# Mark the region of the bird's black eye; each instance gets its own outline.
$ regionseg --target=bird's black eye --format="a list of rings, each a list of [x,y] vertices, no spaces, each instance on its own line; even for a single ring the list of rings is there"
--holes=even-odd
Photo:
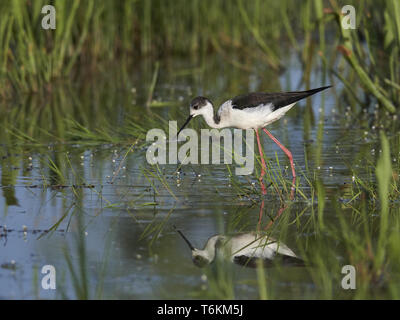
[[[193,108],[193,109],[198,110],[199,106],[198,105],[194,105]]]

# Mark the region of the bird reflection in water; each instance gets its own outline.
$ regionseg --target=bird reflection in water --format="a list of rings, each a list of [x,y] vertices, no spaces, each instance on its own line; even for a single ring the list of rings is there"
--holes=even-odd
[[[176,230],[188,245],[192,252],[192,259],[194,264],[199,267],[204,267],[210,264],[219,256],[236,264],[248,267],[257,267],[257,260],[262,260],[264,266],[269,267],[277,263],[288,266],[304,266],[304,261],[299,257],[285,244],[271,237],[259,232],[240,233],[232,236],[222,235],[214,235],[208,239],[203,249],[199,249],[195,248],[182,232],[176,229]]]

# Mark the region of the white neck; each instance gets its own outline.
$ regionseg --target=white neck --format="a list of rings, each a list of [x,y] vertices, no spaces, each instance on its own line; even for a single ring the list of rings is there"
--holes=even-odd
[[[211,109],[207,109],[207,111],[201,114],[209,127],[214,128],[222,128],[223,126],[221,122],[221,121],[218,123],[215,122],[214,114],[214,110],[210,108]]]
[[[220,235],[215,235],[208,240],[203,250],[198,250],[201,251],[203,256],[205,257],[211,262],[214,260],[216,252],[216,246],[218,241],[224,239],[224,237]]]

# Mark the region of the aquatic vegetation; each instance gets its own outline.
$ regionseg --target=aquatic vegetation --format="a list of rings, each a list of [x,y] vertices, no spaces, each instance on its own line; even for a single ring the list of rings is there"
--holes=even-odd
[[[52,0],[57,12],[57,30],[40,29],[44,0],[26,1],[0,1],[0,205],[2,209],[0,216],[0,289],[0,298],[64,298],[68,299],[127,298],[303,299],[400,299],[400,142],[398,114],[400,99],[400,6],[397,0],[334,1],[305,0],[293,7],[291,0],[245,1],[178,0],[76,1]],[[284,153],[265,137],[261,138],[267,170],[264,180],[268,195],[261,196],[258,181],[261,159],[256,153],[254,173],[246,176],[235,176],[235,165],[174,164],[152,165],[146,161],[146,134],[150,129],[159,128],[167,132],[169,119],[183,124],[189,102],[196,95],[207,95],[217,104],[235,95],[253,91],[272,91],[305,89],[333,83],[333,91],[299,104],[282,119],[268,128],[292,151],[297,175],[293,197],[290,164]],[[285,244],[305,261],[305,266],[295,268],[278,263],[270,269],[258,263],[253,270],[218,258],[201,270],[194,266],[190,251],[174,229],[173,224],[189,236],[194,246],[201,247],[211,236],[261,232]],[[40,288],[42,262],[55,265],[59,279],[57,292],[45,292]],[[346,4],[355,5],[357,17],[357,30],[343,29],[341,7]],[[341,285],[345,265],[355,266],[357,290],[344,290]],[[189,125],[198,131],[207,126],[201,120]]]
[[[400,26],[400,7],[396,0],[382,1],[364,1],[357,9],[357,30],[341,28],[341,9],[344,4],[334,1],[310,0],[301,2],[297,11],[288,0],[277,3],[273,1],[193,1],[190,6],[183,5],[184,0],[175,1],[168,4],[161,0],[143,1],[128,0],[121,3],[106,1],[94,6],[94,1],[75,2],[53,1],[57,12],[57,26],[55,31],[40,29],[44,0],[39,0],[27,4],[22,0],[18,0],[9,5],[3,1],[0,12],[0,27],[1,43],[0,94],[5,97],[12,93],[52,91],[58,86],[56,79],[64,77],[74,77],[88,68],[93,73],[102,64],[122,58],[121,63],[128,65],[131,55],[135,62],[139,56],[182,55],[204,56],[211,50],[226,56],[229,50],[258,59],[263,59],[272,69],[279,70],[283,67],[278,58],[281,50],[277,44],[287,40],[301,55],[304,63],[312,59],[314,43],[316,41],[322,61],[333,71],[353,97],[359,96],[355,88],[349,85],[349,80],[357,76],[363,88],[390,112],[394,112],[400,96],[398,92]],[[160,71],[156,63],[147,97],[147,106],[152,102],[152,94]],[[338,55],[327,43],[326,32],[338,32],[334,42],[343,55]],[[236,59],[230,61],[233,65],[246,69],[250,68],[251,63]],[[337,72],[337,68],[344,68],[343,59],[348,62],[350,68],[348,73]],[[297,39],[300,33],[304,38],[303,53]],[[305,81],[309,83],[309,70],[305,74]],[[389,62],[388,66],[380,65],[382,60]],[[357,3],[348,0],[346,5]],[[383,10],[374,10],[379,5]]]

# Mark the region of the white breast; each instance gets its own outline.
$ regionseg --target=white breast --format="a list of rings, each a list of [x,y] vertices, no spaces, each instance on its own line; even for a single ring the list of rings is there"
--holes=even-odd
[[[232,260],[236,256],[244,255],[248,257],[256,257],[266,259],[273,259],[277,253],[286,256],[297,257],[295,253],[283,243],[279,242],[274,239],[270,237],[261,237],[255,234],[248,233],[246,234],[239,235],[232,239],[231,249],[232,253]]]
[[[263,105],[258,106],[258,107],[242,109],[243,110],[232,108],[231,100],[227,100],[218,110],[218,115],[220,118],[221,127],[233,127],[241,129],[256,129],[261,128],[273,122],[278,120],[285,115],[285,113],[291,109],[295,104],[295,103],[292,104],[274,111],[271,104]]]

